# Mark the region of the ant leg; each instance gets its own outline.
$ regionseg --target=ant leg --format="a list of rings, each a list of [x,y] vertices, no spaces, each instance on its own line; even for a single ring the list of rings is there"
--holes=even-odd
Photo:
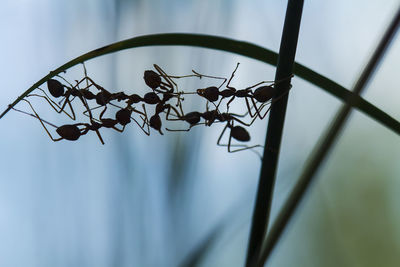
[[[272,86],[287,80],[293,77],[294,77],[293,73],[291,76],[275,81],[262,81],[255,84],[244,89],[250,89],[265,83],[269,83],[270,85],[271,86]]]
[[[218,87],[218,89],[222,87],[225,83],[227,80],[227,78],[215,76],[205,75],[206,74],[201,74],[198,72],[194,70],[191,71],[195,74],[192,76],[199,77],[200,80],[203,77],[215,79],[219,79],[223,80],[222,84]]]
[[[227,105],[227,113],[229,113],[229,107],[231,102],[235,99],[235,95],[233,96],[232,97],[228,102]]]
[[[89,109],[92,111],[98,109],[102,107],[103,107],[105,106],[100,106],[99,104],[99,106],[92,108]],[[87,115],[88,111],[89,110],[86,110],[82,113],[86,116],[89,117],[88,113]]]
[[[166,120],[171,121],[184,121],[184,115],[179,114],[178,110],[171,106],[170,105],[166,113]],[[205,123],[196,123],[198,124],[190,125],[188,129],[172,129],[166,128],[167,131],[175,131],[179,132],[180,131],[184,131],[188,132],[194,126],[203,124]],[[177,118],[170,118],[171,110],[172,108],[176,114],[177,115],[173,115]]]
[[[18,109],[14,107],[11,108],[11,109],[18,112],[28,115],[36,119],[38,118],[37,116],[31,113],[21,110]],[[59,128],[53,124],[43,119],[41,119],[43,122],[49,125],[50,125],[55,128]]]
[[[95,130],[95,131],[99,139],[103,146],[105,144],[101,135],[98,129]]]
[[[220,142],[224,133],[228,127],[229,123],[230,122],[228,122],[223,129],[217,141],[217,145],[220,146],[224,146],[220,144]]]
[[[217,145],[220,146],[228,147],[228,152],[232,153],[234,152],[241,151],[239,150],[237,150],[231,151],[231,146],[234,147],[243,147],[245,148],[240,150],[249,149],[254,147],[249,147],[245,145],[241,145],[239,144],[235,145],[231,145],[232,134],[230,133],[228,141],[228,144],[221,144],[221,140],[227,128],[231,128],[233,127],[233,123],[231,126],[229,122],[228,121],[221,133],[217,141]]]
[[[162,77],[163,77],[166,82],[167,83],[163,82],[160,83],[164,86],[161,87],[160,85],[160,89],[161,88],[168,91],[168,89],[164,87],[166,86],[169,87],[172,91],[172,93],[175,85],[177,88],[177,85],[163,69],[156,64],[153,64],[154,67],[160,75]]]
[[[180,132],[184,131],[185,132],[189,132],[192,127],[203,124],[205,123],[197,123],[199,124],[190,125],[188,129],[172,129],[166,128],[167,131],[176,132]]]
[[[86,85],[87,87],[85,88],[89,88],[89,83],[88,79],[90,79],[91,83],[94,84],[94,83],[89,77],[87,73],[87,70],[85,65],[83,61],[82,64],[84,73],[84,77],[81,81],[83,81],[83,79],[87,80],[86,81]],[[79,82],[77,85],[78,87]],[[96,88],[98,87],[96,86],[95,86]]]
[[[255,113],[254,116],[258,116],[261,120],[262,119],[264,118],[266,114],[263,116],[261,116],[260,112],[265,105],[263,105],[268,103],[261,104],[258,108],[254,99],[255,98],[251,98],[251,99],[253,106],[255,109],[256,115]],[[250,116],[253,117],[252,115],[254,114],[251,114],[250,112]]]
[[[182,120],[184,116],[183,113],[179,114],[179,111],[175,108],[174,107],[169,105],[169,106],[166,113],[166,120],[171,121],[175,121]],[[175,117],[176,117],[175,119],[171,118],[170,119],[171,109],[174,110],[175,114],[176,114]]]
[[[227,147],[229,153],[233,153],[241,151],[250,149],[251,151],[255,153],[262,159],[262,157],[257,151],[253,150],[254,148],[258,147],[262,147],[261,145],[257,145],[251,146],[237,144],[232,145],[231,143],[232,137],[231,131],[228,141],[228,144],[221,144],[220,142],[225,131],[227,127],[232,128],[233,126],[233,121],[231,126],[229,123],[229,121],[221,133],[220,137],[218,138],[217,145]],[[234,150],[231,150],[231,147],[242,147]]]
[[[238,68],[240,63],[237,63],[236,67],[232,73],[230,79],[229,79],[226,87],[229,89],[233,90],[237,90],[236,89],[230,86],[229,85],[234,76],[236,71],[237,71]]]
[[[288,94],[288,93],[291,88],[291,85],[290,88],[285,92],[279,96],[268,101],[264,103],[263,103],[258,107],[257,107],[255,102],[253,98],[251,98],[252,102],[253,102],[253,106],[255,109],[257,114],[260,119],[264,119],[266,115],[267,115],[271,108],[271,105],[270,106],[264,114],[265,115],[261,115],[260,112],[264,106],[268,105],[266,104],[270,104],[274,103],[280,100],[284,95]]]
[[[139,123],[134,117],[130,116],[130,117],[141,129],[146,135],[150,135],[147,112],[146,111],[145,106],[143,103],[142,105],[144,112],[140,111],[136,109],[130,105],[128,105],[125,109],[127,109],[131,112],[133,112],[137,113],[141,115],[140,117],[143,121],[143,123],[141,126]],[[124,109],[124,108],[112,103],[108,103],[111,105],[120,109]],[[146,131],[144,128],[144,127],[147,123],[147,133]],[[122,130],[123,131],[125,127],[125,124]],[[143,116],[145,117],[143,119],[142,115]]]
[[[99,117],[99,122],[102,123],[103,123],[103,116],[105,112],[107,109],[106,105],[104,109],[100,114]],[[108,128],[111,128],[117,131],[122,133],[124,130],[126,125],[123,125],[122,129],[117,128],[115,125]],[[116,123],[114,124],[119,123],[116,120],[112,120]]]
[[[81,92],[79,90],[79,95],[78,97],[81,101],[85,107],[89,114],[89,116],[91,124],[93,124],[95,121],[92,114],[91,109],[90,109],[86,100]],[[101,135],[98,129],[95,129],[95,131],[100,141],[103,145],[105,144]],[[69,95],[67,98],[68,99]]]
[[[44,95],[34,94],[29,94],[27,97],[35,96],[38,97],[45,99],[48,103],[57,113],[61,113],[62,112],[67,115],[67,116],[73,120],[75,120],[76,119],[74,111],[71,104],[69,103],[68,102],[71,111],[72,113],[72,115],[65,111],[64,107],[66,106],[64,104],[63,107],[61,107],[54,101],[49,97],[43,89],[39,88],[38,89],[40,90],[46,95],[42,96]]]
[[[22,100],[27,102],[31,108],[34,113],[36,118],[38,119],[48,135],[51,139],[51,140],[55,142],[58,141],[62,140],[63,139],[62,137],[57,139],[53,138],[52,136],[45,125],[44,124],[42,120],[37,113],[30,102],[28,100],[24,99],[22,99]],[[53,126],[55,125],[51,124],[49,125]]]
[[[247,108],[247,112],[250,116],[252,118],[258,115],[260,115],[257,108],[255,108],[256,111],[253,115],[251,111],[252,110],[252,106],[251,108],[248,100],[248,97],[245,97],[246,106]],[[254,100],[252,99],[254,98],[251,98],[253,102],[253,104],[255,104]],[[254,107],[256,107],[255,105]]]
[[[141,125],[132,117],[131,117],[135,122],[141,129],[146,135],[150,136],[150,130],[148,117],[147,112],[145,106],[145,104],[142,104],[142,109],[143,107],[144,112],[139,111],[132,107],[132,111],[137,113],[140,114],[144,115],[144,119],[142,116],[141,119],[143,120],[143,124]],[[145,125],[147,125],[147,132],[145,129]]]
[[[269,112],[272,106],[270,104],[269,106],[265,113],[263,114],[265,115],[263,115],[259,118],[264,119]],[[266,106],[266,104],[260,108],[260,110],[265,106]]]

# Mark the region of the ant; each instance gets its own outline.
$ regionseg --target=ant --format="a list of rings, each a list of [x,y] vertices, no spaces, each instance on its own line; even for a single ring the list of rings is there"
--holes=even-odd
[[[165,111],[166,109],[170,110],[171,108],[178,112],[176,109],[169,104],[167,104],[167,101],[174,97],[174,96],[171,91],[168,91],[163,94],[163,98],[159,99],[158,103],[156,103],[155,111],[154,115],[150,117],[149,123],[150,127],[151,127],[156,130],[162,135],[163,135],[162,131],[161,130],[162,122],[159,114]],[[180,103],[180,96],[178,93],[178,103]],[[182,111],[182,108],[181,103],[179,106]]]
[[[123,108],[113,105],[121,109],[117,111],[115,115],[116,121],[125,127],[127,124],[131,122],[131,119],[137,124],[146,135],[150,135],[148,123],[147,124],[148,118],[144,103],[142,105],[144,112],[139,111],[130,105],[127,105],[127,107]],[[144,116],[144,119],[142,116],[141,118],[143,121],[143,125],[141,125],[131,116],[133,112],[135,112]],[[143,128],[146,123],[147,125],[147,131]]]
[[[256,113],[260,119],[264,119],[267,114],[271,108],[271,106],[268,108],[266,112],[262,116],[260,113],[263,107],[268,104],[269,101],[271,103],[277,101],[286,94],[288,93],[292,86],[290,83],[289,86],[288,90],[280,95],[280,96],[276,97],[277,92],[276,88],[272,85],[258,87],[252,94],[251,101],[252,99],[253,106],[255,109]],[[255,102],[254,99],[261,104],[258,108]],[[285,80],[290,79],[294,76],[292,74],[291,76],[282,80],[282,81]],[[251,113],[250,116],[252,116],[253,117]]]
[[[210,76],[204,76],[206,77],[224,79],[224,82],[218,87],[213,86],[202,89],[197,89],[197,94],[205,98],[210,102],[214,102],[218,101],[220,95],[221,97],[220,101],[216,106],[217,110],[224,98],[231,97],[227,104],[227,112],[229,112],[229,107],[232,102],[235,98],[244,98],[246,103],[247,111],[252,118],[257,115],[262,119],[265,117],[269,110],[267,110],[265,114],[261,116],[260,112],[264,105],[257,108],[256,104],[254,99],[261,103],[267,103],[275,95],[276,91],[274,87],[275,84],[282,81],[275,82],[271,81],[263,81],[243,89],[238,90],[230,85],[231,82],[238,68],[240,63],[237,63],[236,67],[232,73],[224,90],[220,91],[220,89],[227,79],[223,78]],[[267,86],[262,86],[258,88],[252,93],[251,89],[264,83],[273,83]],[[251,100],[256,112],[254,114],[251,112],[252,108],[250,106],[248,98]],[[289,79],[286,78],[282,80]],[[288,77],[290,78],[294,76]]]
[[[240,115],[232,113],[221,113],[217,110],[213,110],[202,113],[196,111],[190,112],[184,115],[180,115],[178,111],[171,106],[167,113],[167,120],[173,120],[171,121],[182,120],[188,122],[190,125],[188,129],[166,129],[169,131],[189,131],[192,127],[200,124],[204,124],[207,126],[211,126],[215,121],[222,122],[227,122],[219,137],[216,145],[223,146],[227,146],[228,151],[230,153],[244,150],[248,149],[252,149],[256,147],[260,147],[260,145],[249,146],[245,145],[231,145],[231,138],[241,142],[245,142],[250,141],[250,135],[244,127],[240,126],[234,126],[235,121],[245,126],[251,126],[255,119],[255,118],[249,123],[245,123],[237,117],[243,117],[246,115]],[[228,144],[221,144],[221,140],[227,128],[231,129],[229,137]],[[169,118],[170,112],[172,108],[176,114],[176,118],[174,119]],[[204,123],[199,123],[202,117],[207,121]],[[232,150],[231,147],[241,147],[241,148]]]
[[[28,97],[33,96],[44,98],[57,113],[63,112],[69,116],[73,120],[77,119],[75,113],[71,103],[75,97],[78,97],[86,108],[86,113],[88,111],[91,122],[93,122],[93,118],[89,107],[86,100],[96,99],[98,97],[89,91],[89,87],[93,85],[97,88],[105,89],[100,86],[96,84],[87,76],[86,69],[83,63],[84,69],[85,77],[79,81],[76,81],[76,85],[74,86],[61,76],[58,76],[70,85],[70,87],[63,84],[59,81],[55,79],[49,79],[47,82],[47,86],[49,91],[52,96],[56,98],[62,97],[65,98],[58,103],[58,104],[50,98],[44,90],[39,87],[37,88],[44,93],[44,95],[32,94],[28,95]],[[87,87],[83,89],[79,89],[79,84],[86,80],[87,84]],[[72,113],[71,115],[65,111],[65,107],[67,103]],[[72,96],[74,97],[72,100],[68,99]],[[88,80],[93,84],[89,85]],[[62,101],[64,103],[61,105]]]
[[[41,119],[29,101],[25,99],[21,99],[27,102],[31,108],[35,115],[31,114],[30,115],[35,117],[38,119],[50,138],[55,142],[65,139],[65,140],[74,141],[78,140],[80,136],[85,135],[90,130],[95,131],[99,138],[100,142],[104,145],[104,142],[98,130],[105,125],[92,121],[91,120],[91,124],[86,123],[82,123],[68,124],[58,127],[48,122]],[[54,138],[50,133],[47,128],[44,124],[44,122],[56,128],[56,132],[60,135],[60,138]],[[84,126],[84,128],[80,128],[77,126]],[[27,112],[22,112],[25,113]]]
[[[64,112],[67,116],[74,120],[76,119],[74,110],[68,98],[66,98],[64,103],[61,107],[48,96],[46,92],[42,88],[38,87],[38,89],[42,91],[45,95],[31,94],[27,96],[35,96],[40,97],[45,99],[54,110],[58,113]],[[59,81],[55,79],[50,79],[46,82],[48,90],[50,93],[54,98],[65,97],[67,93],[65,92],[65,88],[67,88],[68,93],[70,88],[64,85]],[[65,111],[64,109],[66,105],[67,103],[71,111],[72,115]]]
[[[216,110],[207,111],[202,113],[197,111],[194,111],[184,114],[182,110],[180,114],[178,110],[171,106],[170,105],[167,111],[166,118],[169,121],[184,121],[190,124],[189,128],[187,129],[169,129],[167,128],[168,131],[188,131],[193,127],[197,125],[204,124],[209,127],[216,119],[218,115],[218,111]],[[177,118],[170,118],[171,111],[172,109],[175,113],[174,117],[175,116]],[[202,118],[206,121],[203,123],[199,123],[201,119]]]
[[[151,105],[156,105],[155,109],[155,113],[148,121],[148,126],[158,131],[162,136],[163,134],[161,129],[162,125],[162,121],[160,117],[160,113],[164,112],[167,108],[169,110],[174,107],[166,103],[171,99],[175,97],[177,98],[177,102],[176,106],[179,107],[182,112],[182,104],[183,98],[180,97],[185,92],[179,92],[178,89],[174,92],[175,88],[177,88],[177,84],[171,78],[181,78],[186,77],[197,76],[196,74],[192,75],[180,76],[170,76],[163,70],[158,65],[154,64],[154,68],[157,70],[158,74],[151,70],[146,70],[144,74],[144,78],[147,85],[153,89],[153,92],[146,93],[142,99],[137,95],[132,95],[135,99],[129,99],[127,103],[129,104],[134,103],[141,101]],[[162,94],[162,99],[155,93],[157,92]],[[162,78],[167,82],[162,82],[161,78]],[[163,90],[158,90],[157,87],[161,87],[159,88]]]
[[[175,82],[171,79],[174,78],[183,78],[188,77],[199,76],[197,73],[188,75],[180,76],[171,76],[166,73],[163,69],[156,64],[153,64],[153,65],[157,72],[156,72],[152,70],[145,70],[143,79],[144,78],[146,85],[148,85],[153,91],[161,93],[165,93],[162,90],[168,91],[175,86],[177,86]],[[161,78],[165,78],[163,79],[167,82],[163,82]],[[157,89],[159,86],[161,90]]]

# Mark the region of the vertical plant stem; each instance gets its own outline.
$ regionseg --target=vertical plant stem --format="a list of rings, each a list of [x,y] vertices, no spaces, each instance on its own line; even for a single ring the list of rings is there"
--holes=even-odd
[[[263,266],[268,258],[295,210],[298,206],[307,189],[313,180],[314,177],[329,152],[332,145],[338,136],[351,111],[351,106],[355,100],[352,94],[347,101],[345,105],[339,110],[337,115],[331,126],[325,135],[325,137],[311,158],[310,163],[307,165],[293,191],[289,197],[281,211],[268,236],[266,243],[257,266]],[[389,44],[397,30],[400,24],[400,6],[395,16],[371,58],[353,88],[354,95],[359,95],[365,87],[383,56]]]
[[[284,81],[275,85],[276,91],[276,95],[273,99],[280,99],[277,101],[272,101],[263,158],[260,175],[252,221],[249,240],[246,263],[247,267],[254,266],[258,260],[263,240],[267,230],[273,191],[281,141],[286,110],[291,77],[293,68],[296,50],[303,6],[303,0],[289,0],[288,2],[286,14],[281,41],[275,79]]]

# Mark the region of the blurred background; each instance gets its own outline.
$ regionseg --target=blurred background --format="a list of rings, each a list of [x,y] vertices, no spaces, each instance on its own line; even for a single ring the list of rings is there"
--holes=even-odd
[[[74,142],[64,141],[52,142],[36,119],[17,112],[9,112],[0,122],[0,266],[243,266],[261,160],[251,151],[231,153],[215,144],[224,125],[207,128],[195,127],[188,133],[167,132],[162,136],[154,131],[149,138],[136,125],[130,125],[122,134],[111,130],[101,132],[106,144],[102,146],[93,132]],[[0,48],[1,112],[18,96],[53,69],[82,54],[110,43],[141,35],[169,32],[186,32],[211,34],[252,42],[278,52],[287,1],[137,0],[81,0],[63,1],[41,0],[2,0],[0,12]],[[396,266],[400,260],[400,193],[400,143],[397,135],[355,110],[343,133],[273,254],[267,266]],[[346,87],[351,88],[397,8],[398,0],[340,1],[305,1],[296,60]],[[273,80],[275,69],[271,66],[232,54],[205,49],[173,46],[169,47],[150,47],[127,50],[87,61],[86,66],[90,77],[108,90],[142,94],[147,90],[143,80],[143,71],[158,63],[169,74],[188,74],[193,69],[208,75],[229,76],[239,61],[241,64],[231,85],[243,88],[263,80]],[[291,190],[303,168],[310,153],[342,102],[295,76],[289,100],[272,213],[273,220]],[[365,98],[394,117],[399,118],[398,100],[400,96],[396,79],[400,66],[400,45],[397,36],[365,93]],[[64,122],[43,100],[34,103],[43,118],[59,126]],[[252,144],[263,144],[267,123],[267,119],[249,127]],[[204,86],[204,81],[188,78],[179,82],[180,89],[191,90]],[[204,110],[205,101],[188,98],[184,106],[188,110]],[[82,66],[77,66],[66,72],[65,77],[72,81],[83,77]],[[203,251],[196,265],[189,263],[196,251]],[[235,108],[244,108],[244,102],[235,101]],[[23,102],[16,107],[30,111]]]

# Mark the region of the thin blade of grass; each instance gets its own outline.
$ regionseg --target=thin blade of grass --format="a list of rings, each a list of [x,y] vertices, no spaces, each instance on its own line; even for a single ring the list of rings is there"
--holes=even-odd
[[[140,36],[114,43],[92,51],[78,57],[66,63],[53,71],[35,83],[22,94],[0,115],[0,119],[20,101],[26,96],[49,79],[62,72],[76,65],[94,58],[126,49],[150,46],[168,46],[175,45],[200,47],[220,50],[233,53],[264,62],[271,65],[276,65],[278,56],[275,52],[259,46],[250,43],[216,36],[196,34],[174,33],[168,33],[166,34],[160,34]],[[299,77],[315,85],[343,101],[352,96],[354,97],[353,106],[368,116],[387,127],[398,134],[400,134],[400,123],[389,115],[363,99],[349,91],[335,82],[296,62],[293,73]]]
[[[195,249],[188,254],[182,262],[182,263],[177,266],[182,267],[193,267],[200,266],[202,262],[206,257],[206,256],[210,251],[213,245],[220,235],[221,232],[224,227],[224,225],[223,224],[219,224],[199,243]]]
[[[339,111],[336,117],[326,133],[322,141],[313,154],[309,163],[304,170],[293,191],[284,205],[268,235],[266,243],[262,250],[261,258],[257,265],[258,266],[263,266],[278,241],[286,226],[299,204],[308,188],[315,177],[315,175],[322,164],[334,142],[339,135],[351,111],[352,105],[351,105],[355,98],[352,97],[348,98],[346,103]],[[353,88],[353,92],[357,95],[361,93],[367,84],[383,57],[400,24],[400,6],[395,16],[373,54]]]
[[[279,101],[272,101],[264,149],[263,158],[253,214],[248,247],[246,265],[248,267],[254,266],[257,262],[260,254],[261,246],[267,231],[272,199],[274,185],[284,124],[288,97],[288,91],[290,88],[290,76],[291,78],[294,63],[303,8],[303,0],[289,0],[288,2],[282,35],[276,72],[275,81],[282,80],[284,81],[275,84],[275,88],[277,92],[273,99],[279,99]]]

